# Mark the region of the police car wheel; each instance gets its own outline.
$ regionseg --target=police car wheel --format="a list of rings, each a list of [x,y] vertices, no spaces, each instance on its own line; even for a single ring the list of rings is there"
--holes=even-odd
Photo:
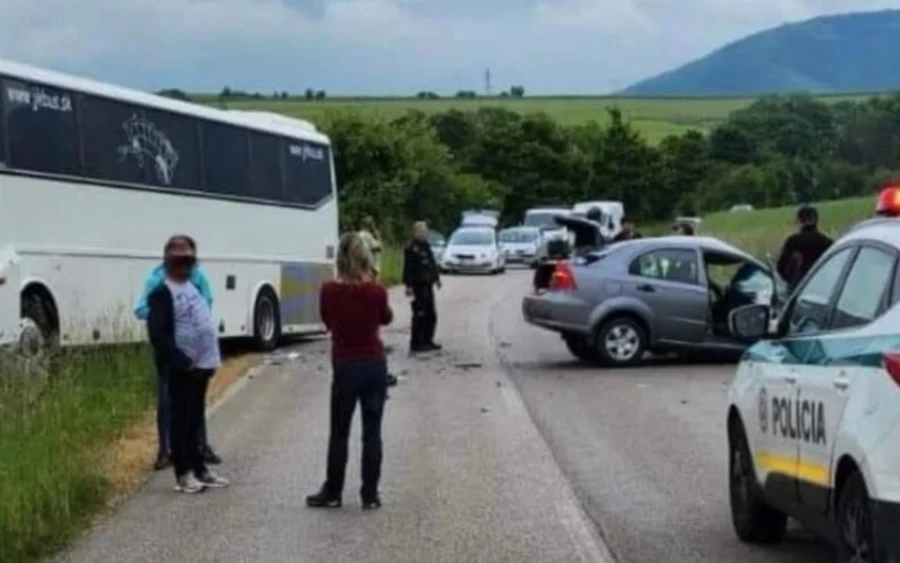
[[[635,320],[629,317],[622,316],[611,318],[603,323],[597,333],[595,344],[595,351],[601,363],[616,366],[627,366],[634,365],[640,362],[647,347],[647,337],[644,328]]]
[[[875,561],[873,516],[871,510],[871,505],[867,489],[862,476],[859,472],[854,472],[845,482],[840,494],[837,507],[837,523],[839,535],[838,550],[838,563],[862,563]]]
[[[787,516],[782,512],[768,505],[762,498],[745,433],[740,423],[736,423],[729,431],[729,491],[732,522],[738,538],[743,542],[767,544],[778,543],[784,538],[787,526]]]

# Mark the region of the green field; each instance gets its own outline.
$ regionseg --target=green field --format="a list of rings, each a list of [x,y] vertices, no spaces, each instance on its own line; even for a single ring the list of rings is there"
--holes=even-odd
[[[704,216],[700,234],[707,234],[724,239],[763,259],[768,252],[776,256],[785,237],[797,229],[794,220],[796,206],[766,209],[751,212],[724,212]],[[822,203],[817,205],[820,216],[820,227],[823,232],[836,239],[844,234],[855,224],[862,220],[873,216],[875,208],[875,196],[871,196]]]
[[[607,108],[616,107],[651,141],[657,141],[669,134],[676,134],[692,129],[706,130],[727,117],[729,113],[751,103],[754,98],[627,98],[605,97],[528,97],[520,99],[501,98],[463,99],[450,98],[431,100],[412,98],[358,98],[330,99],[315,101],[295,98],[279,99],[269,98],[223,99],[207,95],[198,95],[193,98],[201,102],[226,108],[270,111],[319,123],[332,111],[351,110],[392,118],[402,114],[408,110],[420,110],[429,114],[454,109],[469,111],[484,107],[501,107],[522,113],[543,112],[564,124],[579,124],[592,120],[603,122],[607,117]],[[836,95],[822,98],[832,102],[859,99],[864,95]]]

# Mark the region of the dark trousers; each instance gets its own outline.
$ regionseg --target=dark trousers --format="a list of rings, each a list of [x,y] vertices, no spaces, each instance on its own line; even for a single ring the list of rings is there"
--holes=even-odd
[[[327,465],[327,477],[324,489],[329,495],[340,496],[343,490],[347,463],[349,435],[357,401],[360,405],[362,416],[362,461],[361,465],[362,487],[360,491],[362,499],[371,499],[377,495],[383,454],[382,447],[381,427],[387,390],[387,368],[385,359],[368,361],[335,363],[331,395],[330,420],[330,434]]]
[[[201,422],[204,418],[206,393],[209,381],[214,372],[210,370],[193,370],[189,372],[173,374],[169,379],[168,385],[171,411],[170,439],[172,460],[176,476],[181,477],[192,471],[198,475],[207,472],[201,453],[199,439]]]
[[[437,317],[433,284],[413,286],[412,314],[410,347],[414,349],[433,343],[436,329]]]
[[[157,374],[157,410],[156,414],[157,422],[159,452],[165,454],[171,454],[171,442],[169,436],[171,425],[171,405],[169,389],[169,378],[163,375]],[[207,429],[205,411],[200,423],[198,441],[201,447],[208,445]]]

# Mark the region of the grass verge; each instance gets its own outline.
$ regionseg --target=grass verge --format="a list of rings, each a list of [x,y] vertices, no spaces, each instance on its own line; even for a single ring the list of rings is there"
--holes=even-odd
[[[0,561],[20,563],[32,561],[60,550],[110,501],[134,489],[145,477],[156,446],[155,423],[152,413],[155,397],[155,377],[150,356],[145,345],[84,350],[64,350],[51,377],[45,381],[30,379],[6,367],[0,378]],[[214,400],[258,359],[254,356],[245,356],[228,362],[212,382],[210,396]]]
[[[707,234],[721,238],[763,259],[768,252],[777,256],[785,238],[791,233],[796,231],[795,217],[796,205],[748,212],[724,212],[704,216],[700,234]],[[835,240],[844,234],[855,224],[862,220],[873,216],[875,207],[875,195],[866,197],[824,202],[816,205],[820,216],[820,229]]]

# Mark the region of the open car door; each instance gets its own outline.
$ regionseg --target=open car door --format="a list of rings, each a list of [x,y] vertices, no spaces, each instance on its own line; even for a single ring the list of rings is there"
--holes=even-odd
[[[777,260],[771,253],[767,253],[764,261],[770,272],[775,283],[775,298],[772,304],[773,311],[780,312],[781,308],[790,296],[788,293],[788,283],[781,277],[776,268]]]
[[[576,254],[580,254],[589,251],[596,250],[603,247],[605,242],[602,232],[602,226],[598,223],[588,219],[575,216],[568,216],[558,215],[553,218],[557,224],[566,228],[572,234],[572,247]]]
[[[567,229],[570,234],[570,241],[552,241],[547,243],[546,259],[541,261],[536,268],[533,280],[533,287],[536,292],[540,292],[548,287],[550,281],[558,259],[566,259],[602,248],[605,243],[602,233],[602,226],[596,222],[576,216],[556,215],[553,220],[559,225]]]
[[[20,330],[20,303],[21,269],[19,258],[14,249],[10,245],[0,246],[0,346],[12,345],[18,342]]]

